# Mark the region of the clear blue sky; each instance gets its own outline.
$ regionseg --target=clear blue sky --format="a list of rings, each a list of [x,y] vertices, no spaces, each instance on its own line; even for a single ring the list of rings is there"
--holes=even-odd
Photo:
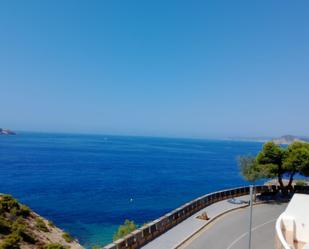
[[[115,0],[97,1],[39,1],[1,1],[0,8],[0,103],[1,107],[0,126],[20,130],[88,132],[114,134],[198,137],[253,136],[292,134],[309,136],[309,14],[309,1],[274,1],[270,0],[248,1],[158,1],[119,1]]]

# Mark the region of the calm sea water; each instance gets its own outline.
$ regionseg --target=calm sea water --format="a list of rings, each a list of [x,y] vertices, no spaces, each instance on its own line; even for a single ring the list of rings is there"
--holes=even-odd
[[[139,224],[152,220],[192,199],[211,191],[237,186],[245,184],[238,172],[238,168],[235,160],[238,155],[249,154],[255,154],[261,147],[261,143],[247,142],[153,138],[83,135],[21,133],[16,136],[0,136],[0,192],[11,194],[43,216],[53,221],[58,226],[64,229],[79,239],[82,244],[88,247],[95,244],[102,245],[111,241],[112,236],[118,225],[128,218]]]

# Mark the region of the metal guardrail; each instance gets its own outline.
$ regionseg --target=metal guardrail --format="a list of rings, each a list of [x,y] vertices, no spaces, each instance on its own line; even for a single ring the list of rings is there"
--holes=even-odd
[[[193,200],[172,211],[169,213],[164,215],[158,219],[151,222],[147,224],[142,227],[137,229],[123,238],[103,247],[103,249],[136,249],[141,247],[156,238],[181,222],[195,213],[208,206],[216,202],[223,200],[241,196],[249,194],[249,186],[242,187],[236,188],[210,193]],[[270,186],[260,185],[255,187],[256,193],[267,192],[275,192],[279,189],[275,186]]]

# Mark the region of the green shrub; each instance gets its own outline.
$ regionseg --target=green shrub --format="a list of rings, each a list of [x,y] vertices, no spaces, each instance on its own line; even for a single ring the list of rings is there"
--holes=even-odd
[[[67,243],[72,243],[70,242],[74,241],[74,239],[71,235],[67,233],[63,233],[62,236],[65,240]]]
[[[6,212],[7,212],[15,216],[19,216],[26,217],[30,215],[31,211],[28,207],[24,205],[20,205],[16,199],[9,195],[1,195],[0,198],[0,214]]]
[[[27,231],[22,231],[24,232],[21,232],[20,236],[22,237],[23,241],[24,241],[31,244],[35,244],[37,241],[33,235],[32,233],[31,235],[31,233]]]
[[[18,220],[15,220],[11,226],[12,233],[13,232],[17,232],[15,233],[20,234],[26,230],[26,227],[25,226],[20,219],[16,219]]]
[[[5,234],[5,235],[10,233],[11,231],[11,223],[7,220],[4,218],[0,216],[0,234]]]
[[[20,217],[12,224],[11,229],[12,232],[18,234],[23,240],[24,241],[33,244],[35,244],[37,240],[34,237],[30,232],[31,231],[27,231],[25,224],[23,223],[23,219]]]
[[[1,213],[6,212],[10,212],[12,208],[19,209],[19,205],[16,199],[9,195],[1,195],[0,198],[0,207]]]
[[[7,236],[6,237],[0,245],[0,249],[19,249],[20,247],[20,243],[22,240],[21,236],[16,233],[13,233]]]
[[[44,232],[49,232],[49,231],[45,223],[41,218],[38,217],[35,219],[36,223],[36,227],[40,230]]]
[[[31,212],[30,208],[24,205],[20,205],[19,214],[20,215],[23,217],[27,217],[29,216]]]
[[[122,238],[133,231],[137,228],[136,224],[133,222],[135,221],[125,220],[124,224],[119,226],[118,231],[114,234],[113,239],[115,241],[121,238]]]
[[[52,221],[48,221],[48,225],[51,227],[55,227],[54,223]]]
[[[65,247],[62,245],[58,243],[50,243],[52,244],[48,244],[43,247],[43,249],[65,249],[68,247]]]
[[[9,211],[9,213],[11,217],[11,219],[16,219],[19,215],[19,206],[15,206],[17,207],[12,207]]]
[[[27,217],[31,212],[29,208],[25,206],[18,203],[16,199],[9,195],[0,195],[0,234],[5,235],[4,239],[0,245],[0,249],[15,249],[20,247],[20,242],[23,241],[33,244],[37,242],[32,235],[30,231],[27,231],[24,217]]]
[[[307,182],[303,180],[297,180],[295,183],[296,186],[307,186]]]

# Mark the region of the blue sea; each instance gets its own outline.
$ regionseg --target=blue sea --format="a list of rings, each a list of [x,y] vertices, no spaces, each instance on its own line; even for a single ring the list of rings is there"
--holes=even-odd
[[[263,144],[255,142],[246,142],[211,140],[157,138],[92,135],[25,133],[21,132],[16,136],[0,136],[0,192],[9,193],[32,208],[36,212],[50,220],[77,238],[85,246],[89,248],[93,245],[104,245],[112,240],[112,236],[119,224],[123,223],[125,219],[131,219],[140,224],[153,220],[192,199],[212,191],[238,186],[246,184],[240,175],[236,161],[237,156],[257,153]]]

